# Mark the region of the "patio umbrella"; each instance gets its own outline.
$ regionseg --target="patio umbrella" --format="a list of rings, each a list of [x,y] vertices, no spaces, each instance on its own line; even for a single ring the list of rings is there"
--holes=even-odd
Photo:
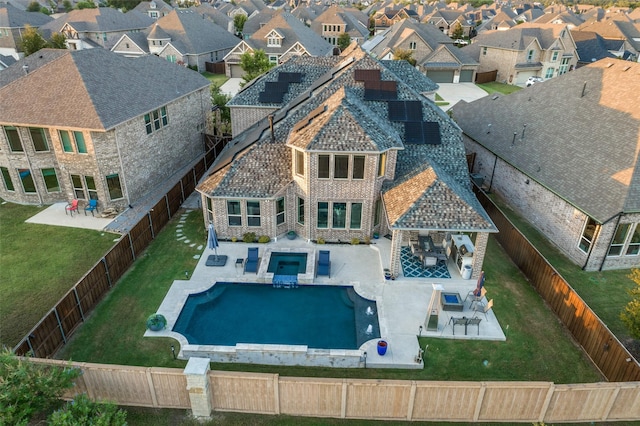
[[[481,294],[481,291],[485,281],[485,276],[484,271],[482,271],[479,278],[478,279],[477,283],[477,287],[475,291],[474,290],[474,295],[477,296]]]
[[[208,248],[214,250],[214,252],[216,257],[218,256],[217,253],[218,242],[215,230],[212,222],[209,223],[208,238]]]

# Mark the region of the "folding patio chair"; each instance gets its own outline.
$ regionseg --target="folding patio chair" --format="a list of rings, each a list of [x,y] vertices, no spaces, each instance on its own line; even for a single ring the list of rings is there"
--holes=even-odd
[[[485,307],[484,305],[482,309],[478,309],[478,307],[476,304],[476,310],[475,308],[476,314],[475,312],[474,317],[477,317],[477,313],[480,312],[484,313],[485,317],[486,320],[487,318],[487,312],[488,312],[492,309],[493,305],[493,299],[490,299]]]

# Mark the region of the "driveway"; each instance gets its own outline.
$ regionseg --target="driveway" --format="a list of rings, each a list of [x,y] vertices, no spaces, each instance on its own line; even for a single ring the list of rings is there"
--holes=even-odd
[[[468,102],[470,102],[488,95],[488,93],[474,84],[475,83],[438,83],[439,89],[435,92],[445,101],[449,103],[448,105],[441,106],[442,109],[446,111],[452,107],[461,100]]]

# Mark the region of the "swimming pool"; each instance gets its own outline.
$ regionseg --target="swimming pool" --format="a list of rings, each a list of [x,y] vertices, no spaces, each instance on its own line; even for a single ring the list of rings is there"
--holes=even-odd
[[[376,303],[356,294],[352,287],[340,286],[319,286],[303,285],[293,289],[283,289],[264,284],[226,283],[217,283],[207,291],[189,296],[172,330],[183,335],[191,345],[208,345],[235,346],[240,344],[298,345],[319,349],[357,349],[367,340],[380,337]]]
[[[290,275],[305,274],[307,265],[307,253],[279,252],[271,252],[269,263],[267,270],[267,272],[276,274],[277,275]]]

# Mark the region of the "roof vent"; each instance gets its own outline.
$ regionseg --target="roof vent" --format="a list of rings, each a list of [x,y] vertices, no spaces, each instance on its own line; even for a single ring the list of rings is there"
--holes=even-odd
[[[492,98],[492,100],[496,100],[500,97],[498,95],[494,95]]]

